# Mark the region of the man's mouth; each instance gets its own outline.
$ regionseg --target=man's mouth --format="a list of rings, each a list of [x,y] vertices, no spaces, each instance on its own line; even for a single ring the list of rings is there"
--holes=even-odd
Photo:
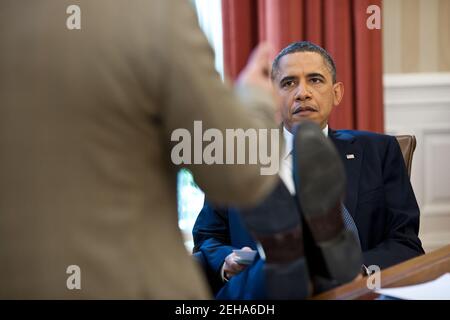
[[[309,106],[298,106],[298,107],[294,109],[293,115],[297,114],[301,114],[299,115],[305,114],[305,115],[313,112],[317,112],[317,109],[315,107]]]

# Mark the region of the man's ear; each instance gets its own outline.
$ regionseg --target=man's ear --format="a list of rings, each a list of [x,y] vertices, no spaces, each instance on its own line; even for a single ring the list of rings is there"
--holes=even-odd
[[[338,82],[333,85],[333,105],[336,106],[340,104],[344,95],[344,85],[342,82]]]

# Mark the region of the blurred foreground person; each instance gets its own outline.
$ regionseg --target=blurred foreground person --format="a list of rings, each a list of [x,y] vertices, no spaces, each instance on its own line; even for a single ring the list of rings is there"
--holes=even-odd
[[[26,1],[9,0],[0,2],[0,129],[0,298],[42,298],[47,299],[106,298],[202,299],[211,297],[201,274],[186,251],[178,228],[176,204],[176,174],[178,169],[171,159],[171,134],[175,129],[185,128],[191,132],[194,120],[202,120],[203,126],[224,132],[226,128],[277,128],[274,118],[274,102],[268,75],[269,54],[266,46],[258,50],[240,78],[237,93],[225,86],[214,69],[212,51],[197,24],[195,14],[188,1],[179,0],[143,1],[77,1],[81,14],[80,29],[72,30],[65,25],[71,1]],[[259,165],[190,165],[199,184],[215,202],[239,205],[254,204],[272,189],[277,176],[261,175]]]

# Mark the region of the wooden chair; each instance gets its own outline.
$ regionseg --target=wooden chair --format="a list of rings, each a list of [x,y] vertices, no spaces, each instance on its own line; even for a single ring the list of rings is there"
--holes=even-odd
[[[397,135],[396,138],[400,146],[401,152],[402,152],[406,167],[408,172],[408,175],[410,178],[413,156],[416,146],[416,139],[414,135]]]

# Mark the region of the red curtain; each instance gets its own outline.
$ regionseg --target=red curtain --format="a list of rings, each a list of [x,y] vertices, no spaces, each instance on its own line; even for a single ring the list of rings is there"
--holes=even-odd
[[[369,5],[378,5],[381,9],[381,0],[222,0],[224,47],[224,63],[226,76],[234,80],[245,64],[251,51],[260,41],[267,40],[279,51],[291,42],[304,40],[308,40],[317,44],[329,51],[336,63],[338,81],[343,81],[345,88],[344,99],[331,115],[330,126],[336,129],[352,129],[384,132],[382,73],[382,39],[381,30],[367,28],[366,22],[370,14],[366,12]]]

